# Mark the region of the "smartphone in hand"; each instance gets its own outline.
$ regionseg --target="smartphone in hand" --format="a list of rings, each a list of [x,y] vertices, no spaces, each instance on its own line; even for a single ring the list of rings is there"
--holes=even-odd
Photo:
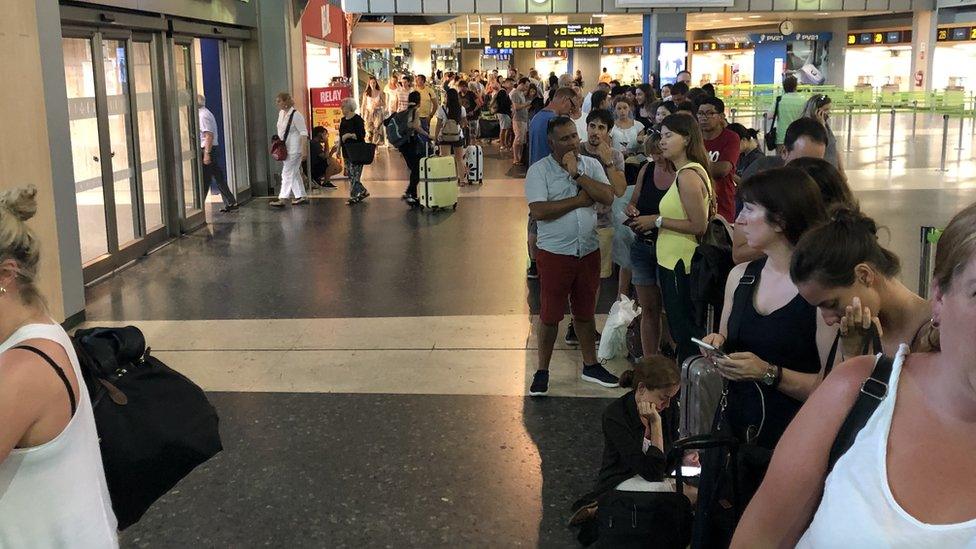
[[[723,352],[717,348],[703,341],[696,338],[691,338],[691,341],[697,345],[701,348],[708,351],[715,357],[722,359],[728,359],[728,356]]]

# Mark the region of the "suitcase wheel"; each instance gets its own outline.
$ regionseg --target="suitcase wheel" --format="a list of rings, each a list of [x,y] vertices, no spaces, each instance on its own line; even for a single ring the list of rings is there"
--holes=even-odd
[[[455,203],[452,207],[453,210],[456,210],[457,208],[457,203]]]

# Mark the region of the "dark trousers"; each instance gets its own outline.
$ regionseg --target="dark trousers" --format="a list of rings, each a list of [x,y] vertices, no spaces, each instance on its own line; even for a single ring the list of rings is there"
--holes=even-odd
[[[236,204],[236,199],[228,186],[224,172],[218,162],[218,147],[212,145],[210,154],[211,160],[209,165],[203,163],[204,149],[201,148],[200,152],[203,175],[203,194],[204,198],[209,194],[210,190],[211,182],[215,180],[225,207]]]
[[[679,366],[686,359],[700,352],[696,344],[691,341],[691,337],[700,338],[704,335],[703,328],[696,325],[694,321],[693,308],[690,291],[689,275],[685,273],[684,261],[680,260],[673,271],[660,266],[658,268],[658,280],[662,293],[663,302],[671,334],[677,346],[677,356]]]
[[[413,197],[417,197],[417,193],[420,175],[420,160],[425,156],[419,151],[421,144],[409,144],[404,146],[404,150],[401,152],[406,162],[409,172],[409,183],[405,194]]]

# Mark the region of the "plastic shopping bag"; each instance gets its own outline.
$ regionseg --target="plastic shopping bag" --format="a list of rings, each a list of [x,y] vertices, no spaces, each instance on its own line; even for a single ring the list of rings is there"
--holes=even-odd
[[[634,319],[640,315],[641,309],[636,302],[622,294],[619,300],[612,305],[608,318],[603,330],[598,353],[598,359],[602,362],[627,354],[627,329]]]

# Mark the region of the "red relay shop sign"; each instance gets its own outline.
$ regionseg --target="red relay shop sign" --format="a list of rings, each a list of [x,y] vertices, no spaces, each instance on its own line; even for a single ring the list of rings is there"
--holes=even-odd
[[[309,89],[311,108],[311,115],[312,127],[321,126],[328,128],[330,146],[335,144],[338,137],[338,130],[342,117],[341,104],[344,99],[352,96],[351,86],[332,86],[334,87],[314,88]]]

